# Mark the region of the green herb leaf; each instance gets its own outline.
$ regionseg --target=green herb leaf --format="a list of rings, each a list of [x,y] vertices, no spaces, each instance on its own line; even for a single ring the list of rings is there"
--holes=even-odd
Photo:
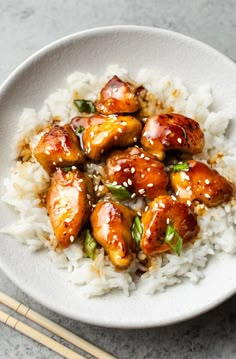
[[[68,172],[72,170],[72,166],[67,166],[69,167],[63,167],[63,171],[66,172]]]
[[[106,184],[106,186],[115,198],[119,200],[127,199],[131,197],[131,193],[124,187],[120,185]]]
[[[95,107],[92,101],[80,99],[76,99],[75,98],[74,103],[80,113],[94,113],[95,111]]]
[[[184,163],[179,163],[173,166],[172,170],[175,172],[182,171],[187,171],[189,170],[189,166],[187,162],[182,162]]]
[[[164,241],[178,254],[176,255],[180,255],[182,248],[183,244],[183,240],[172,224],[168,224],[167,227]]]
[[[87,231],[86,229],[86,234],[84,244],[84,250],[88,257],[94,260],[95,256],[96,248],[97,250],[98,245],[95,239],[94,238],[91,234],[89,228]]]
[[[132,228],[132,235],[136,243],[138,249],[140,249],[140,241],[143,233],[143,229],[141,221],[139,216],[136,216],[133,223]]]
[[[86,129],[84,127],[80,125],[75,132],[76,135],[80,134]]]

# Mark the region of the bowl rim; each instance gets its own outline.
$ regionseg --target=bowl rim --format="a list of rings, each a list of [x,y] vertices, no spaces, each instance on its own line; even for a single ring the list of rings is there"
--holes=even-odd
[[[228,66],[232,66],[235,72],[235,62],[216,49],[198,40],[178,32],[160,28],[146,26],[132,25],[115,25],[113,26],[97,27],[73,33],[55,40],[38,50],[28,57],[10,73],[0,86],[0,99],[9,86],[10,87],[15,80],[22,71],[32,64],[35,59],[39,59],[45,56],[49,52],[61,46],[62,44],[72,40],[82,38],[85,36],[90,36],[101,33],[126,32],[130,31],[139,33],[146,32],[168,35],[177,39],[183,39],[185,42],[194,44],[200,46],[213,55],[221,58]],[[236,293],[236,286],[220,297],[209,303],[202,309],[196,309],[180,317],[173,319],[175,320],[168,319],[159,323],[142,324],[138,325],[137,323],[129,325],[121,323],[112,325],[113,328],[130,329],[137,329],[158,327],[170,325],[178,323],[195,317],[199,315],[203,314],[219,305],[231,297]],[[20,286],[16,279],[16,278],[5,270],[0,261],[0,268],[14,284],[35,300],[50,310],[55,311],[55,306],[49,304],[46,300],[38,299],[27,285],[21,284]],[[57,307],[56,312],[63,316],[89,324],[105,327],[109,326],[103,321],[95,321],[91,319],[76,319],[67,311],[63,311],[58,308]]]

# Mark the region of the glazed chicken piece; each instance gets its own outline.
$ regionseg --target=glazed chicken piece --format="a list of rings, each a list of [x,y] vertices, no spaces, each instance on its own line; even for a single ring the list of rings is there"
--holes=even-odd
[[[115,151],[108,156],[106,163],[106,168],[107,178],[110,183],[115,182],[119,185],[125,186],[131,192],[144,196],[149,199],[153,199],[162,194],[166,194],[166,189],[168,182],[168,177],[164,170],[164,165],[148,153],[137,147],[131,147],[123,151]]]
[[[171,224],[181,237],[184,243],[196,237],[199,231],[196,217],[191,207],[188,206],[175,200],[171,196],[165,195],[167,196],[160,196],[150,203],[147,211],[143,213],[142,218],[143,233],[140,244],[142,251],[147,255],[153,255],[168,251],[172,248],[164,241],[168,224]]]
[[[41,138],[34,150],[34,155],[37,160],[41,165],[49,174],[53,172],[56,167],[63,167],[75,165],[82,163],[84,163],[85,159],[83,152],[81,150],[79,142],[77,137],[69,125],[61,126],[56,125],[41,137]]]
[[[131,116],[124,116],[114,115],[110,116],[96,115],[85,118],[83,116],[79,121],[77,116],[76,120],[72,120],[71,124],[73,128],[77,127],[82,126],[84,129],[81,135],[83,146],[84,151],[89,158],[95,160],[99,160],[104,153],[109,150],[113,147],[125,147],[133,144],[137,142],[140,136],[142,128],[141,122],[135,118]]]
[[[129,266],[133,258],[132,253],[135,249],[135,243],[132,237],[131,231],[133,222],[136,215],[136,212],[125,206],[115,202],[98,202],[90,218],[92,230],[92,233],[97,242],[102,246],[108,254],[112,263],[119,269],[124,269]]]
[[[90,204],[91,192],[88,197],[87,188],[91,187],[87,184],[88,178],[85,179],[83,175],[77,170],[65,171],[59,167],[53,174],[51,178],[51,183],[47,195],[46,203],[49,216],[57,242],[62,248],[68,247],[74,240],[81,230],[83,226],[87,223],[90,212]]]
[[[233,193],[233,187],[232,183],[228,181],[225,177],[221,176],[217,171],[212,169],[204,163],[194,160],[190,160],[183,164],[187,167],[186,169],[171,173],[171,184],[179,200],[184,201],[190,201],[197,200],[203,203],[209,207],[213,207],[218,205],[230,199]]]
[[[133,85],[127,82],[123,81],[116,76],[114,76],[104,87],[101,91],[100,95],[100,99],[96,103],[96,110],[100,113],[107,115],[121,113],[134,113],[140,109],[140,104],[138,98],[135,94],[135,89]]]
[[[199,124],[194,120],[179,114],[171,113],[173,114],[162,114],[148,118],[143,129],[141,140],[144,149],[156,156],[159,160],[163,160],[165,156],[165,151],[172,150],[178,150],[186,153],[195,154],[202,152],[204,145],[204,135],[200,128]]]

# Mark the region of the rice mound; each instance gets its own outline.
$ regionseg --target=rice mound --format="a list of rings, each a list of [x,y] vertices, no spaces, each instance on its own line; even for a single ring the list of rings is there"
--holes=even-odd
[[[127,295],[138,287],[143,291],[150,294],[160,291],[164,291],[166,287],[181,282],[185,277],[196,284],[204,275],[204,269],[210,256],[219,250],[232,254],[236,252],[236,203],[234,199],[215,208],[207,208],[203,205],[198,205],[197,210],[200,229],[199,238],[192,243],[186,244],[180,256],[169,253],[162,254],[152,258],[150,267],[139,279],[135,273],[139,269],[144,270],[138,260],[134,260],[127,270],[119,271],[114,267],[102,249],[94,261],[84,256],[81,242],[73,243],[67,248],[59,252],[53,250],[49,240],[53,241],[54,236],[46,209],[41,203],[41,198],[49,186],[49,176],[37,162],[30,157],[32,150],[38,142],[40,131],[47,128],[56,118],[61,125],[71,122],[70,119],[78,115],[73,105],[73,99],[76,93],[82,98],[94,101],[102,86],[115,74],[124,80],[130,80],[127,71],[116,64],[107,68],[105,75],[100,78],[88,73],[75,72],[67,78],[66,87],[53,93],[45,100],[42,109],[37,112],[33,109],[24,109],[19,120],[17,132],[13,145],[13,158],[21,157],[23,161],[17,161],[16,166],[11,169],[11,175],[4,180],[5,192],[2,198],[7,204],[13,206],[18,215],[18,221],[4,228],[0,232],[9,234],[28,246],[32,251],[45,250],[56,266],[68,272],[68,280],[80,287],[79,291],[88,297],[103,295],[115,288],[122,290]],[[203,86],[190,94],[180,79],[162,75],[146,69],[141,69],[133,79],[139,86],[144,85],[147,90],[158,98],[164,108],[171,108],[174,112],[182,114],[198,121],[205,135],[205,146],[202,154],[193,157],[204,162],[210,159],[213,166],[217,171],[232,181],[236,176],[236,162],[235,149],[236,143],[231,139],[227,142],[227,129],[234,115],[221,111],[216,113],[210,111],[209,106],[214,107],[212,94],[209,86]],[[155,108],[155,104],[150,102],[149,106]]]

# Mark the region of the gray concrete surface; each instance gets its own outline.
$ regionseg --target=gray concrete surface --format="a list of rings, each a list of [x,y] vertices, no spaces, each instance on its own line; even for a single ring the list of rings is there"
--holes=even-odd
[[[131,24],[153,26],[177,31],[196,38],[209,44],[236,61],[236,2],[232,0],[198,0],[194,1],[182,0],[177,1],[167,0],[135,0],[67,0],[42,0],[37,2],[32,0],[0,0],[0,83],[4,80],[17,65],[38,49],[54,40],[71,33],[93,27],[120,24]],[[231,359],[236,358],[236,297],[232,298],[225,303],[210,312],[192,320],[177,325],[161,328],[142,330],[130,330],[106,329],[83,324],[63,317],[47,310],[24,294],[0,272],[0,289],[47,316],[53,320],[108,351],[120,359],[160,359],[191,358],[195,359],[220,358]],[[6,326],[0,324],[0,359],[7,359],[20,358],[29,359],[50,358],[55,359],[59,356]]]

